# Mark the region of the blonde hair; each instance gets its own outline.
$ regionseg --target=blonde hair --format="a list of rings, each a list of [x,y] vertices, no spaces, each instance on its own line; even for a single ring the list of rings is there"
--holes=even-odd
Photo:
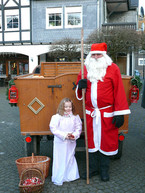
[[[59,104],[57,109],[57,113],[62,116],[64,115],[64,106],[66,102],[71,102],[72,106],[72,111],[74,114],[75,110],[74,105],[71,99],[67,98],[63,98]]]

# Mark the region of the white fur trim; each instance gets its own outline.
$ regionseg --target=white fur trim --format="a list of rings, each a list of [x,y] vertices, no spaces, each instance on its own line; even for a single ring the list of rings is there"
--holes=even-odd
[[[96,118],[95,116],[93,119],[93,138],[94,144],[96,149],[100,149],[101,141],[101,117],[99,117],[101,116],[97,117],[98,118],[97,123],[96,125]]]
[[[80,98],[78,96],[78,84],[75,91],[76,97],[78,100],[82,100],[83,98],[84,97]]]
[[[97,106],[97,82],[92,82],[91,85],[91,101],[93,105],[94,108],[98,107]]]
[[[111,155],[109,156],[113,155],[116,155],[118,152],[118,148],[116,151],[108,152],[103,151],[100,149],[99,151],[103,154],[108,156]]]
[[[91,54],[106,54],[106,51],[90,51]]]
[[[86,114],[91,115],[91,111],[90,111],[86,109]]]
[[[117,115],[126,115],[131,113],[130,109],[128,109],[126,110],[114,111],[114,116]]]
[[[115,151],[109,152],[101,151],[103,150],[96,148],[92,148],[94,149],[88,149],[88,152],[92,153],[98,151],[99,151],[103,154],[108,156],[115,155],[118,153],[118,149]]]
[[[104,117],[113,117],[114,115],[114,113],[113,112],[109,113],[108,112],[104,112]]]

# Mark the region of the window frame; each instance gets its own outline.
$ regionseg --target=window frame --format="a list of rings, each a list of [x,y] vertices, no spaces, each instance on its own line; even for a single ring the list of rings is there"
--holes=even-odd
[[[65,7],[65,28],[81,28],[82,26],[83,21],[82,20],[83,13],[82,12],[82,6],[70,6],[68,7],[69,6]],[[81,19],[80,25],[68,25],[68,14],[71,13],[80,13],[80,21]]]
[[[54,8],[50,7],[47,7],[46,10],[46,29],[62,29],[63,27],[63,8],[61,7],[52,7]],[[49,26],[49,15],[51,14],[61,14],[61,25],[59,26]]]

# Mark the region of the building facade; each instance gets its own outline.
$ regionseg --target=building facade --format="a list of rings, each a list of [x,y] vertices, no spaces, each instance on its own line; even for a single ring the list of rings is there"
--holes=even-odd
[[[106,0],[105,2],[105,6],[107,11],[105,13],[105,23],[101,26],[107,29],[108,28],[113,29],[117,28],[118,30],[121,28],[123,28],[127,30],[129,29],[138,30],[138,7],[139,3],[138,0],[125,0],[121,1],[117,0]],[[136,55],[134,52],[130,52],[123,56],[118,57],[117,64],[119,67],[121,71],[121,73],[129,75],[134,75],[134,71],[136,62],[135,57],[136,59]]]
[[[31,73],[38,64],[47,60],[46,56],[51,47],[51,44],[64,38],[72,38],[77,40],[81,40],[81,30],[83,27],[84,33],[84,40],[95,30],[105,27],[110,27],[118,25],[125,25],[137,29],[138,0],[123,1],[103,0],[67,0],[69,1],[61,0],[0,0],[0,77],[4,78],[9,75],[14,76],[27,73]],[[129,74],[129,62],[126,62],[126,69],[126,74]]]

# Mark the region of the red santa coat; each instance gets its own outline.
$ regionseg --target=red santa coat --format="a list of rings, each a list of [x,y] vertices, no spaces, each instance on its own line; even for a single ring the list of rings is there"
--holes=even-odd
[[[106,155],[115,155],[118,151],[118,129],[113,123],[112,125],[113,116],[118,115],[123,115],[130,114],[130,111],[128,105],[124,88],[119,68],[116,64],[112,63],[106,70],[106,74],[102,81],[91,82],[87,80],[87,86],[85,95],[86,115],[87,124],[88,146],[89,152],[94,152],[99,150],[101,152]],[[82,91],[78,89],[77,85],[76,91],[76,95],[79,101],[82,99]],[[86,67],[84,65],[84,78],[87,79],[87,71]],[[77,79],[77,84],[81,77],[81,72],[80,72]]]

